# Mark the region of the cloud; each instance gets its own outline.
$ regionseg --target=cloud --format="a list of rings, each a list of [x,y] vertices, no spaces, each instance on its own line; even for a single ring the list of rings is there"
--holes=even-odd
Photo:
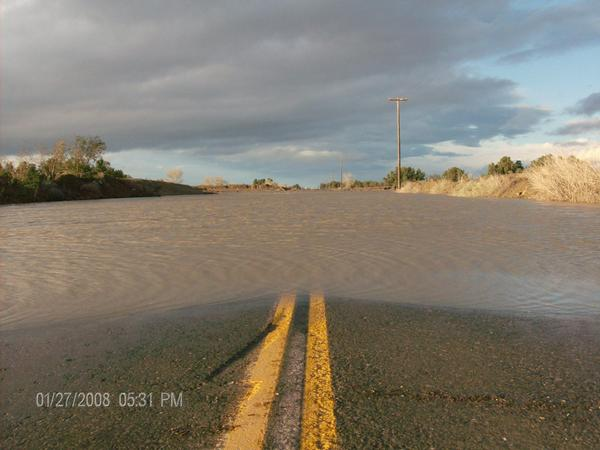
[[[518,143],[503,139],[493,139],[483,142],[480,151],[473,152],[471,148],[449,142],[441,143],[435,146],[439,151],[457,154],[452,159],[452,165],[460,167],[473,174],[479,174],[484,173],[489,163],[497,161],[503,156],[509,156],[514,160],[521,160],[527,164],[539,157],[546,154],[553,154],[559,156],[568,156],[573,155],[579,158],[595,163],[600,163],[600,140],[579,140],[568,142],[540,142]],[[447,159],[442,160],[443,165],[437,164],[440,158],[432,154],[424,157],[423,161],[420,161],[419,167],[423,168],[428,173],[440,173],[440,167],[446,168],[450,165]]]
[[[592,115],[597,112],[600,112],[600,92],[590,94],[590,95],[580,100],[571,108],[569,108],[569,112],[576,114],[587,115]]]
[[[500,62],[510,64],[519,63],[539,57],[558,53],[574,47],[593,45],[600,43],[597,3],[595,0],[576,1],[550,6],[546,5],[538,6],[532,10],[515,10],[517,17],[513,17],[509,24],[504,24],[505,40],[514,43],[515,39],[521,39],[521,48],[511,52],[499,58]],[[520,2],[514,2],[518,9]]]
[[[594,119],[574,121],[558,129],[555,133],[561,135],[575,135],[589,133],[595,133],[600,132],[600,118],[594,118]]]
[[[343,156],[342,152],[337,151],[295,146],[291,145],[289,146],[263,147],[250,150],[229,155],[218,156],[219,160],[233,162],[237,163],[251,161],[255,162],[272,163],[276,161],[282,161],[301,162],[305,164],[318,164],[324,161],[335,161],[340,160]]]
[[[389,163],[395,132],[394,107],[386,101],[391,94],[411,97],[402,107],[402,138],[408,154],[433,155],[442,141],[474,148],[495,137],[511,138],[531,132],[550,112],[535,105],[524,105],[514,82],[507,79],[469,76],[463,69],[465,63],[483,58],[522,58],[515,55],[525,50],[538,54],[559,51],[596,42],[591,27],[600,14],[591,1],[546,9],[539,16],[515,10],[507,0],[404,1],[382,0],[376,7],[359,0],[306,1],[274,0],[241,3],[228,0],[187,2],[130,1],[32,0],[4,2],[0,42],[4,63],[1,69],[0,153],[9,154],[76,134],[101,135],[113,152],[141,148],[173,154],[176,148],[205,161],[220,161],[251,170],[265,162],[283,172],[290,159],[308,164],[341,154],[379,169]]]
[[[573,147],[583,147],[588,146],[590,142],[589,139],[582,138],[571,141],[561,142],[556,143],[557,146],[570,148]]]

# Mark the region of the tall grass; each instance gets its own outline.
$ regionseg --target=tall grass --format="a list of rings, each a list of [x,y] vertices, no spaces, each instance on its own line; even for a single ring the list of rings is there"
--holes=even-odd
[[[562,157],[552,156],[542,165],[528,169],[525,174],[537,199],[544,200],[585,203],[600,203],[600,167],[596,166],[589,162],[580,160],[573,157]]]
[[[549,155],[541,164],[530,167],[520,173],[501,175],[492,175],[471,179],[464,177],[456,182],[444,179],[434,179],[423,181],[405,183],[401,192],[418,193],[443,194],[461,197],[492,197],[531,198],[541,200],[558,201],[580,203],[600,203],[600,165],[574,158]]]
[[[458,181],[453,181],[445,179],[438,179],[416,182],[408,182],[402,187],[402,192],[417,193],[446,194],[446,195],[462,197],[495,197],[506,192],[515,178],[515,176],[501,175],[490,175],[472,179],[465,177]]]

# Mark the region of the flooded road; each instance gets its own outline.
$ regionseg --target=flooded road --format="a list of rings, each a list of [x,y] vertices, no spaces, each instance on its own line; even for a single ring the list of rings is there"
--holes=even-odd
[[[329,296],[400,303],[469,308],[552,315],[600,315],[600,207],[552,204],[513,200],[451,198],[442,196],[400,195],[389,192],[291,192],[287,193],[235,193],[214,195],[51,203],[0,207],[0,327],[11,329],[74,318],[80,319],[124,316],[136,312],[169,310],[177,307],[232,301],[293,291],[304,292],[322,291]]]

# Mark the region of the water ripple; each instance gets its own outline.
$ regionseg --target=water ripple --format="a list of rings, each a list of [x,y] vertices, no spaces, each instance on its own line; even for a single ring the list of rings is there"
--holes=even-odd
[[[461,199],[438,196],[398,195],[388,192],[368,193],[305,192],[293,193],[247,194],[74,202],[3,207],[0,211],[0,323],[3,327],[75,317],[103,317],[259,296],[294,289],[305,291],[319,289],[330,295],[408,303],[505,310],[527,313],[578,314],[600,314],[600,208],[504,200]]]

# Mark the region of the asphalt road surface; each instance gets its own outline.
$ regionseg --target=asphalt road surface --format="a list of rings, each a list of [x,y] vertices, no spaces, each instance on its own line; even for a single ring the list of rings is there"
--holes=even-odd
[[[91,325],[77,322],[49,329],[5,333],[2,337],[2,448],[131,448],[136,447],[197,448],[598,448],[600,441],[600,335],[595,319],[528,318],[500,313],[433,308],[329,298],[320,293],[286,293],[277,298],[262,298],[215,307],[187,308],[170,314]],[[55,404],[37,393],[95,392],[110,393],[110,405]]]

